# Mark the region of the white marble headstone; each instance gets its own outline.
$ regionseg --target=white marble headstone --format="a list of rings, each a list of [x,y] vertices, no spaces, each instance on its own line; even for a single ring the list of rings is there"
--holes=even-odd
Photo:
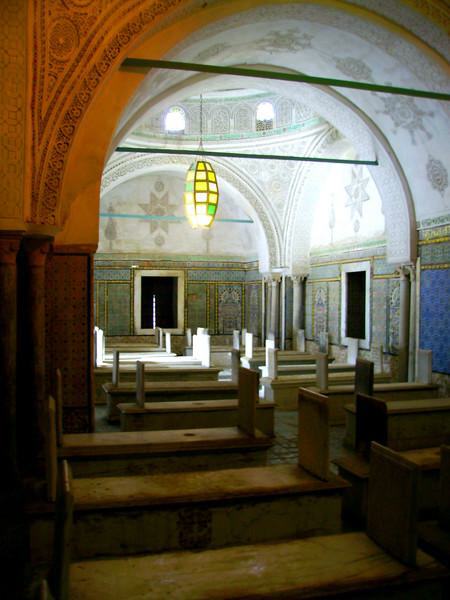
[[[329,348],[329,336],[327,331],[324,331],[319,333],[319,352],[324,353],[328,354]]]
[[[305,330],[300,328],[297,332],[297,351],[300,352],[305,352],[306,347],[305,346]]]
[[[232,345],[233,349],[240,349],[240,334],[239,330],[233,330],[233,338]]]
[[[432,382],[432,351],[430,350],[418,349],[418,357],[417,380],[419,382],[428,384]]]
[[[317,387],[321,390],[328,390],[328,358],[327,354],[323,353],[318,353],[316,356],[316,381]]]
[[[165,335],[165,346],[166,352],[170,354],[171,352],[171,334],[170,332],[166,332]]]
[[[268,364],[268,351],[270,348],[274,349],[275,347],[275,341],[272,339],[266,339],[265,346],[265,361],[266,367]]]
[[[246,333],[245,338],[245,356],[248,358],[253,358],[253,344],[254,342],[252,333]]]
[[[268,358],[267,367],[267,376],[270,378],[277,378],[278,374],[278,349],[272,348],[268,348],[267,351]]]
[[[205,334],[199,337],[200,341],[200,359],[203,367],[209,368],[211,365],[211,356],[210,339],[210,335]]]
[[[359,339],[353,338],[347,338],[348,343],[347,350],[347,363],[352,365],[356,364],[356,360],[358,357],[358,355]]]
[[[104,333],[102,329],[97,327],[94,329],[95,343],[95,366],[99,366],[103,364],[104,360],[105,341],[104,337]]]

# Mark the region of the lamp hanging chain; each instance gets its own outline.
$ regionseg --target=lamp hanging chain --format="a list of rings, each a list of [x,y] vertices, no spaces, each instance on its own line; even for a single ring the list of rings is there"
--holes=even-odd
[[[203,138],[203,105],[202,94],[200,94],[200,137],[199,150],[204,150],[202,136]]]

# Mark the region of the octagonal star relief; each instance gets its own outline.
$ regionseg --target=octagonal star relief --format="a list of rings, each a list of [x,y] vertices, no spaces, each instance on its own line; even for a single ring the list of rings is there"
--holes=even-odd
[[[164,245],[165,241],[163,234],[169,234],[170,225],[179,224],[179,221],[172,221],[163,219],[159,219],[156,217],[167,217],[174,216],[178,205],[169,201],[169,195],[167,192],[161,196],[158,196],[151,191],[148,204],[138,204],[146,214],[156,218],[149,221],[150,230],[150,234],[155,236],[154,240],[158,246]]]

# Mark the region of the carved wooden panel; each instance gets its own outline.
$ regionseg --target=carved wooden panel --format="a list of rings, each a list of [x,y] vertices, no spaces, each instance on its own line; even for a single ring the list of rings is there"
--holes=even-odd
[[[55,253],[49,257],[46,273],[46,345],[48,389],[52,390],[56,367],[62,371],[64,432],[88,431],[91,424],[92,372],[91,362],[92,352],[92,309],[91,258],[89,254],[69,254]]]

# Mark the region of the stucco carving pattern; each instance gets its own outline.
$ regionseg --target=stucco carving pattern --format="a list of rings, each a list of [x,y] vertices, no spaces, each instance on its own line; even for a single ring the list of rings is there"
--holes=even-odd
[[[245,181],[241,174],[234,173],[232,163],[216,160],[214,166],[217,176],[222,178],[241,194],[256,212],[263,228],[266,238],[271,266],[279,264],[280,256],[280,245],[278,235],[268,212],[269,202],[259,190],[255,190],[253,185],[249,180]],[[141,172],[149,172],[152,168],[182,165],[186,170],[190,163],[190,158],[181,156],[144,156],[135,155],[122,157],[118,160],[113,160],[106,169],[102,181],[102,196],[121,183],[134,177]]]
[[[100,83],[132,41],[156,20],[181,4],[182,0],[166,0],[162,2],[152,2],[148,0],[134,0],[125,4],[119,0],[68,0],[62,4],[59,0],[52,0],[46,3],[41,0],[34,0],[35,27],[33,44],[35,69],[32,94],[33,131],[32,144],[33,161],[32,188],[32,219],[36,222],[54,224],[57,219],[56,212],[65,164],[75,131]]]
[[[345,32],[349,32],[374,45],[400,62],[419,78],[428,88],[446,92],[447,86],[447,77],[443,70],[434,63],[413,45],[405,40],[391,34],[391,31],[347,12],[310,4],[289,5],[273,7],[267,6],[243,13],[234,15],[225,20],[207,27],[201,33],[191,36],[187,42],[179,44],[170,55],[174,55],[187,48],[202,36],[218,33],[224,30],[260,21],[274,22],[280,19],[304,23],[309,21],[331,27]],[[391,20],[394,13],[393,3],[389,0],[382,0],[377,2],[376,11]],[[399,23],[410,13],[403,7],[395,6],[396,17]],[[280,39],[277,45],[273,43],[269,50],[273,53],[286,51],[285,46]],[[448,41],[444,35],[438,50],[448,55]],[[373,0],[366,0],[354,3],[365,7],[374,12]],[[408,19],[414,31],[419,23],[420,17],[416,21]],[[297,31],[297,43],[300,44],[304,34]],[[295,43],[294,39],[289,40],[290,47]],[[428,27],[428,32],[435,31],[435,28]],[[261,50],[266,49],[263,43]],[[290,38],[294,37],[291,31]],[[420,32],[425,28],[421,27]]]
[[[428,161],[426,167],[427,173],[427,177],[431,184],[433,188],[439,192],[443,197],[448,185],[448,173],[444,165],[440,160],[433,157],[429,156]]]
[[[0,85],[1,89],[0,100],[0,136],[1,140],[0,149],[0,163],[2,167],[2,176],[0,180],[0,211],[3,218],[19,218],[22,214],[24,161],[25,157],[24,149],[26,94],[26,40],[23,32],[26,28],[27,4],[25,0],[20,0],[12,2],[0,2],[0,33],[2,40],[2,46],[0,50]]]
[[[66,0],[62,2],[51,0],[45,4],[42,0],[34,0],[35,23],[34,40],[34,71],[32,97],[32,118],[33,126],[32,149],[34,170],[32,174],[32,220],[45,223],[56,223],[56,211],[65,163],[75,131],[96,89],[122,53],[137,36],[156,20],[181,4],[183,0],[166,0],[162,2],[151,2],[147,0],[136,0],[127,3],[101,0]],[[346,28],[352,31],[354,23],[359,34],[394,54],[402,42],[393,45],[389,43],[389,34],[371,25],[335,11],[327,11],[326,18],[331,19],[333,26]],[[440,89],[444,83],[441,71],[421,54],[408,44],[409,68],[435,89]],[[307,6],[303,7],[291,6],[296,15],[320,20],[320,7]],[[73,26],[59,27],[60,33],[64,28],[65,36],[49,35],[61,14],[69,18]],[[46,59],[51,53],[46,51],[53,38],[53,56],[59,52],[60,63],[52,72]],[[190,3],[185,2],[182,13],[188,11]],[[266,9],[265,16],[270,17],[270,11]],[[82,47],[76,42],[84,39]],[[86,35],[80,35],[83,28]],[[240,20],[242,15],[234,17]]]

